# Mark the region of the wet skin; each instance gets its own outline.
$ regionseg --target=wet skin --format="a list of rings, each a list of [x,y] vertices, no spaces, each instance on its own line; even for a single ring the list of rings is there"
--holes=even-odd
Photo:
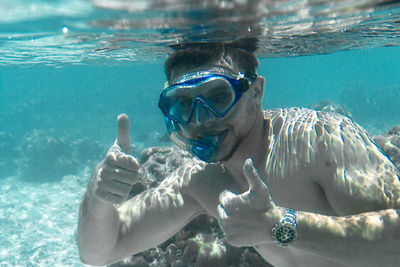
[[[124,201],[126,190],[116,190],[111,185],[121,171],[127,177],[118,182],[133,185],[137,179],[138,163],[128,155],[124,148],[128,147],[126,127],[120,127],[117,141],[105,160],[97,166],[87,192],[81,206],[78,242],[82,261],[93,264],[107,264],[152,247],[164,241],[181,229],[196,216],[206,213],[217,218],[229,242],[236,246],[254,246],[267,261],[276,266],[373,266],[379,263],[388,266],[396,266],[399,253],[398,238],[400,234],[400,220],[397,210],[400,206],[400,191],[399,172],[371,141],[362,129],[345,117],[301,109],[262,111],[261,102],[263,93],[264,79],[259,77],[226,116],[209,124],[184,126],[186,133],[194,138],[198,135],[228,131],[218,156],[219,163],[207,164],[195,159],[189,161],[172,173],[157,187],[141,193],[128,201]],[[282,219],[285,208],[295,208],[298,212],[299,238],[291,248],[283,248],[275,244],[271,237],[271,229]],[[121,121],[126,122],[127,117],[121,117]],[[133,181],[127,181],[130,173]],[[221,66],[206,66],[216,68]]]

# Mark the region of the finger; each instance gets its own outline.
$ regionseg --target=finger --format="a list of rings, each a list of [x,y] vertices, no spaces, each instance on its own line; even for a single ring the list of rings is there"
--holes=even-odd
[[[227,219],[228,217],[228,216],[225,210],[222,206],[223,205],[218,205],[217,207],[217,211],[220,218],[221,219]],[[220,225],[222,226],[221,223]]]
[[[139,169],[139,164],[136,158],[130,155],[124,154],[118,154],[117,157],[115,164],[118,167],[128,170],[137,172]]]
[[[254,165],[252,160],[250,158],[245,161],[243,168],[245,176],[250,186],[247,197],[251,197],[253,200],[258,197],[256,196],[262,196],[262,200],[261,203],[267,203],[263,200],[268,200],[271,205],[272,202],[274,206],[274,202],[272,198],[267,184],[263,181],[259,175],[257,170]],[[254,193],[257,191],[259,193]]]
[[[243,166],[243,170],[246,178],[249,184],[250,188],[250,190],[256,190],[261,188],[266,187],[265,183],[264,183],[259,175],[257,170],[254,165],[252,159],[248,158],[245,162]]]
[[[123,202],[126,198],[127,197],[123,196],[125,197],[111,193],[110,192],[102,191],[103,192],[98,192],[97,195],[100,199],[109,203],[115,204],[119,204]]]
[[[109,179],[107,180],[102,181],[102,187],[104,191],[111,193],[115,195],[124,196],[128,195],[131,190],[132,186],[131,185],[119,182],[120,181],[112,180]]]
[[[226,190],[219,195],[219,200],[220,204],[228,215],[234,215],[244,203],[244,199],[243,196],[245,195],[237,195],[230,191]]]
[[[219,198],[219,203],[223,206],[229,205],[236,197],[237,199],[237,195],[228,190],[224,190],[224,191],[220,193]]]
[[[107,179],[110,180],[115,180],[125,184],[127,184],[131,186],[137,183],[139,179],[138,178],[139,173],[119,168],[103,168],[101,171],[101,177],[111,177]]]
[[[130,141],[130,128],[129,117],[125,114],[120,114],[118,117],[118,131],[117,144],[121,147],[122,151],[128,154],[132,153],[131,152]]]
[[[121,168],[132,171],[138,171],[139,167],[139,164],[136,158],[130,155],[124,153],[118,150],[113,150],[106,154],[106,163],[111,166],[115,166]]]

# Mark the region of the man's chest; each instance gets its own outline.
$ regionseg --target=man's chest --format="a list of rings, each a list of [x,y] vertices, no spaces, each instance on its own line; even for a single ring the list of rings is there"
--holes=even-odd
[[[322,188],[310,179],[302,179],[302,177],[296,176],[288,176],[290,177],[281,178],[268,184],[272,198],[276,205],[283,207],[292,208],[292,209],[310,212],[327,215],[337,215],[330,205]]]
[[[300,176],[290,176],[282,178],[266,180],[269,187],[272,198],[277,206],[287,207],[299,210],[312,212],[329,215],[336,215],[329,204],[323,191],[320,186],[305,177],[301,174]],[[229,190],[236,194],[241,194],[248,190],[247,184],[239,183],[230,173],[226,171],[220,166],[207,166],[203,171],[193,174],[188,184],[189,195],[204,207],[203,208],[212,216],[216,216],[219,203],[219,195],[225,190]]]

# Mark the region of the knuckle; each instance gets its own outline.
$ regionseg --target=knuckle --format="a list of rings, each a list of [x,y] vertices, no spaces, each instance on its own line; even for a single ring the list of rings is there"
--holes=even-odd
[[[121,195],[128,196],[131,190],[131,187],[129,186],[125,186],[122,191],[124,191],[120,193],[123,194]]]
[[[118,161],[120,161],[121,165],[125,166],[126,168],[132,171],[137,171],[139,168],[139,164],[137,160],[134,156],[126,154],[122,154],[118,156]]]
[[[136,171],[139,169],[140,165],[136,157],[131,156],[131,159],[132,165]]]
[[[104,172],[103,168],[100,168],[97,173],[96,177],[96,181],[95,179],[97,186],[98,186],[102,184],[104,180]]]
[[[122,202],[121,199],[120,199],[117,197],[109,197],[107,198],[108,202],[109,202],[113,204],[120,204]]]
[[[117,180],[116,180],[111,183],[112,188],[113,192],[118,194],[119,195],[124,195],[124,196],[129,194],[131,190],[132,186],[123,182],[121,182]]]
[[[114,151],[110,151],[106,154],[105,163],[111,165],[115,165],[117,158],[117,156],[115,152]]]
[[[107,166],[105,166],[99,170],[98,176],[101,181],[103,181],[109,177],[110,177],[111,172],[109,167]]]

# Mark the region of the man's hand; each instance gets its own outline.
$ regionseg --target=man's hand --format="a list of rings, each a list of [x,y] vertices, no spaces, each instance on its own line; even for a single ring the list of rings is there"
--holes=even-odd
[[[219,217],[218,221],[226,236],[229,243],[234,246],[253,246],[272,242],[271,230],[280,219],[283,209],[276,206],[270,195],[268,187],[261,179],[251,159],[247,159],[244,164],[243,168],[245,176],[249,184],[249,190],[239,195],[234,194],[230,191],[226,190],[221,193],[219,197],[218,213]]]
[[[113,146],[108,151],[105,159],[101,161],[95,170],[94,177],[94,194],[104,201],[114,204],[122,204],[127,198],[131,190],[132,186],[138,182],[138,174],[139,164],[136,158],[130,155],[131,150],[129,134],[130,128],[128,115],[124,114],[120,114],[118,117],[118,136]]]

